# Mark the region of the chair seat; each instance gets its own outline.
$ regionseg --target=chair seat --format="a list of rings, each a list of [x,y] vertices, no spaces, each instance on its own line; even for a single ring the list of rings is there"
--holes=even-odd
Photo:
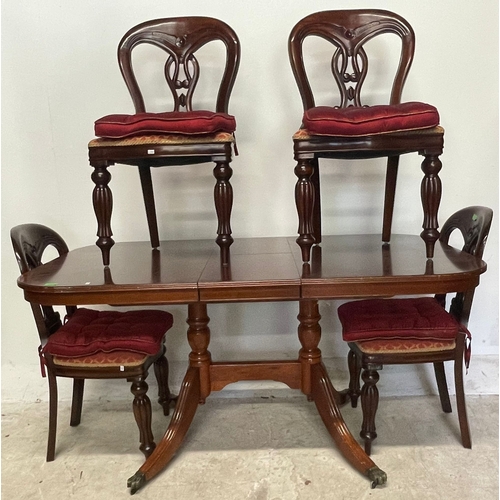
[[[439,340],[417,339],[393,339],[386,338],[382,339],[356,342],[354,343],[362,353],[369,354],[395,354],[422,353],[450,351],[456,348],[456,340]]]
[[[194,144],[227,143],[235,143],[234,134],[225,132],[217,132],[212,134],[189,135],[179,134],[143,135],[127,137],[119,139],[103,138],[99,138],[91,140],[88,145],[89,148],[134,146],[155,145],[171,145]]]
[[[53,356],[53,364],[60,366],[84,368],[92,369],[110,367],[134,367],[141,366],[149,356],[141,353],[128,351],[124,351],[102,352],[102,351],[92,355],[72,358],[57,356]]]
[[[97,120],[94,126],[96,136],[106,138],[122,138],[136,135],[153,134],[212,134],[220,131],[230,133],[234,132],[236,128],[235,117],[228,114],[202,110],[198,111],[154,113],[120,114],[108,115]]]
[[[372,299],[348,302],[338,307],[338,315],[343,328],[343,339],[348,342],[389,339],[444,340],[452,340],[457,337],[460,324],[432,297],[420,297],[405,299]]]
[[[156,355],[161,347],[164,335],[173,324],[173,318],[170,313],[156,310],[143,310],[122,312],[112,311],[102,311],[80,308],[69,318],[70,319],[51,336],[41,352],[67,358],[75,358],[94,355],[100,352],[127,351],[150,355]]]
[[[378,105],[367,107],[357,107],[337,108],[324,106],[314,107],[306,110],[303,116],[303,128],[311,135],[349,137],[355,137],[423,129],[436,127],[439,123],[439,113],[434,106],[419,102],[407,102],[395,105]]]

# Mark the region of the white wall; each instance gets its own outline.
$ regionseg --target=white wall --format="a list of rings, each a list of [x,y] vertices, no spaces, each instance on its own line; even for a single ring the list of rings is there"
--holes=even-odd
[[[238,119],[237,137],[240,154],[233,162],[234,205],[232,223],[234,238],[296,234],[297,220],[293,191],[295,182],[291,135],[300,126],[301,102],[288,62],[287,37],[295,22],[311,12],[336,8],[383,8],[396,11],[410,21],[417,35],[417,51],[403,99],[423,100],[438,106],[446,132],[442,174],[443,194],[440,212],[441,223],[455,210],[473,204],[490,205],[498,216],[498,1],[488,0],[477,2],[449,0],[325,1],[294,2],[285,0],[215,1],[187,0],[181,2],[117,0],[74,2],[22,0],[2,1],[2,341],[3,395],[23,395],[29,378],[37,376],[37,336],[30,310],[15,282],[18,274],[9,239],[9,229],[18,223],[39,222],[54,228],[66,238],[71,248],[95,244],[96,223],[91,201],[92,185],[87,157],[87,143],[93,136],[93,120],[112,112],[132,112],[132,105],[118,69],[115,52],[120,37],[132,26],[147,19],[184,15],[207,15],[223,19],[237,31],[242,45],[241,65],[229,109]],[[216,358],[249,356],[288,357],[296,356],[297,305],[293,303],[211,306],[212,352]],[[334,163],[323,171],[324,209],[325,233],[380,231],[384,169],[382,160],[351,166]],[[153,172],[162,238],[213,238],[215,231],[211,167],[192,169],[159,169]],[[467,382],[467,392],[497,392],[498,336],[498,230],[495,222],[484,257],[489,267],[477,292],[470,324],[473,335],[473,361]],[[111,167],[114,200],[113,229],[117,241],[148,239],[137,171],[127,167]],[[395,209],[394,232],[419,234],[422,216],[419,194],[421,157],[410,155],[403,157]],[[335,313],[338,302],[321,303],[323,335],[321,347],[326,357],[344,356],[347,350],[341,339]],[[168,340],[170,359],[184,361],[189,351],[185,337],[185,307],[172,307],[176,322]],[[410,367],[398,373],[410,380]],[[45,397],[45,388],[40,386],[39,397]]]

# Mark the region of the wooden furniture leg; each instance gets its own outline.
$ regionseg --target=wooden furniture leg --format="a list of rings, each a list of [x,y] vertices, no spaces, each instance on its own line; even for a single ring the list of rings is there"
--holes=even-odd
[[[214,188],[214,197],[215,205],[218,221],[217,237],[216,242],[219,246],[221,251],[221,261],[222,265],[229,265],[229,248],[234,241],[231,232],[230,218],[233,204],[233,191],[230,183],[230,179],[232,175],[232,169],[227,161],[217,161],[213,173],[216,180],[216,184]]]
[[[150,400],[147,395],[148,385],[145,380],[146,375],[137,377],[132,380],[131,391],[134,396],[133,407],[133,411],[136,422],[139,428],[140,438],[140,450],[145,454],[146,458],[150,456],[155,447],[154,439],[151,428],[152,413]]]
[[[447,413],[451,413],[452,411],[447,385],[445,371],[444,362],[437,362],[433,363],[436,380],[441,404],[443,411]]]
[[[190,365],[184,378],[171,421],[162,439],[158,444],[153,452],[135,474],[128,479],[127,485],[133,494],[164,469],[181,445],[194,417],[199,403],[204,401],[210,392],[210,354],[207,349],[209,344],[210,336],[208,325],[209,320],[206,309],[206,304],[200,303],[188,304],[188,338],[192,351],[190,355]]]
[[[399,160],[400,156],[388,156],[386,177],[383,218],[382,241],[385,242],[389,242],[391,237],[391,232],[394,208],[395,196],[398,172]]]
[[[318,411],[327,429],[344,457],[359,471],[370,479],[372,488],[387,483],[387,474],[379,468],[362,449],[350,432],[345,423],[338,407],[343,401],[343,395],[336,391],[331,382],[321,358],[321,353],[318,347],[321,332],[319,322],[318,302],[314,300],[305,300],[300,302],[299,324],[299,337],[302,347],[299,355],[302,365],[302,391],[315,402]]]
[[[349,381],[349,395],[352,407],[355,408],[357,407],[358,399],[361,393],[360,387],[360,383],[361,367],[358,357],[351,349],[348,354],[348,365],[350,378]]]
[[[151,172],[151,167],[147,164],[143,164],[138,167],[146,214],[150,236],[150,239],[152,248],[158,248],[160,245],[158,229],[154,195]]]
[[[109,266],[110,258],[110,249],[115,243],[112,237],[111,222],[112,205],[113,205],[111,190],[108,185],[111,179],[111,175],[107,169],[109,162],[95,162],[91,165],[95,168],[91,177],[95,185],[93,192],[93,204],[98,226],[97,233],[98,239],[96,243],[101,250],[103,262],[104,266]]]
[[[53,461],[55,457],[56,434],[57,430],[58,395],[57,380],[55,375],[49,370],[47,374],[49,386],[49,425],[48,442],[46,460],[48,462]]]
[[[315,242],[313,234],[314,229],[313,224],[314,196],[314,186],[311,180],[314,170],[313,162],[309,159],[300,159],[297,164],[294,171],[298,179],[295,188],[295,200],[298,214],[299,224],[298,231],[299,235],[296,241],[301,249],[303,262],[309,262],[310,258],[311,248]]]
[[[461,434],[462,443],[465,448],[471,449],[472,447],[470,432],[467,415],[463,379],[463,355],[465,344],[465,335],[460,333],[456,341],[460,343],[460,348],[456,348],[456,356],[454,364],[455,389],[456,393],[457,409]]]
[[[163,412],[165,416],[168,416],[170,412],[170,406],[177,400],[177,396],[173,396],[170,392],[168,384],[169,367],[167,359],[164,354],[154,362],[154,370],[158,385],[158,402],[163,408]]]
[[[434,246],[439,237],[438,227],[439,227],[437,216],[440,203],[442,190],[441,181],[438,174],[441,169],[442,165],[438,154],[425,154],[421,167],[424,174],[424,178],[421,184],[421,197],[424,215],[423,226],[423,230],[420,235],[424,241],[426,246],[426,254],[427,258],[433,258],[434,254]]]
[[[380,365],[364,367],[362,374],[362,379],[364,383],[361,392],[361,401],[363,417],[362,426],[360,434],[365,443],[365,453],[369,456],[371,453],[371,446],[372,442],[377,436],[375,422],[375,416],[378,408],[379,396],[378,389],[376,385],[379,380],[378,370],[382,368]]]
[[[76,377],[73,381],[73,390],[71,412],[70,422],[70,426],[78,426],[81,421],[82,408],[83,402],[84,387],[85,379],[76,379]]]

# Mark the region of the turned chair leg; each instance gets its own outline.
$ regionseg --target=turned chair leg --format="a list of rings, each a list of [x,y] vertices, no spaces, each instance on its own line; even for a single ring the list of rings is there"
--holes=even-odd
[[[465,340],[465,335],[459,334],[457,342],[456,356],[454,366],[455,385],[458,415],[462,441],[463,446],[470,449],[472,446],[469,426],[468,422],[465,397],[463,379],[463,355]]]
[[[216,242],[220,248],[221,261],[222,265],[229,265],[230,256],[229,249],[234,240],[231,234],[232,232],[230,223],[233,201],[233,189],[230,181],[233,171],[228,161],[216,161],[213,172],[216,182],[214,189],[214,200],[218,223]]]
[[[83,403],[84,385],[85,379],[74,379],[73,384],[73,391],[71,411],[70,426],[77,426],[80,424],[81,420],[82,407]]]
[[[362,377],[364,384],[361,391],[361,401],[363,416],[362,429],[359,436],[365,440],[365,451],[367,455],[371,455],[371,448],[372,442],[377,436],[375,422],[375,417],[378,406],[379,394],[376,384],[380,378],[377,370],[382,368],[381,366],[365,368],[362,373]]]
[[[348,394],[350,398],[352,408],[357,408],[358,399],[361,393],[360,388],[360,382],[361,366],[358,357],[354,351],[350,350],[348,354],[348,359],[349,377],[350,375]]]
[[[58,401],[57,377],[48,369],[49,395],[49,425],[48,440],[46,460],[48,462],[55,460],[55,449],[56,439],[57,423]]]
[[[451,413],[452,411],[448,390],[446,379],[444,364],[443,362],[437,362],[433,364],[439,393],[441,404],[443,411],[447,413]]]
[[[133,407],[133,411],[136,422],[139,428],[140,438],[140,449],[144,454],[147,459],[156,447],[151,428],[151,424],[152,416],[150,399],[147,395],[148,386],[145,380],[147,374],[136,378],[132,382],[131,391],[134,396]]]
[[[171,404],[177,400],[177,397],[171,394],[168,383],[169,369],[168,361],[164,354],[154,362],[154,370],[158,385],[158,402],[163,408],[163,412],[165,416],[169,415],[170,408]]]

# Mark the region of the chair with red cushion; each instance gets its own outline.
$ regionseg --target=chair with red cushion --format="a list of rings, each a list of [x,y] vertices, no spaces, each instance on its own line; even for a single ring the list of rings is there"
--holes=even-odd
[[[85,379],[114,379],[123,378],[132,383],[131,390],[134,396],[133,410],[140,434],[141,450],[147,458],[155,448],[151,426],[151,404],[147,394],[148,387],[146,380],[149,367],[153,365],[159,388],[159,401],[165,415],[169,415],[169,407],[176,398],[171,395],[168,385],[168,362],[165,356],[164,336],[172,325],[173,319],[170,313],[158,310],[108,311],[98,311],[85,308],[67,307],[67,317],[61,322],[59,313],[49,306],[42,306],[32,303],[31,305],[41,342],[39,350],[43,376],[46,368],[49,382],[49,434],[46,460],[51,462],[55,457],[58,397],[56,376],[74,378],[70,426],[76,426],[80,424]],[[61,257],[69,251],[67,245],[57,233],[47,227],[37,224],[22,224],[11,229],[11,240],[22,275],[41,264],[44,251],[50,246],[55,248]]]
[[[98,138],[89,142],[89,160],[94,169],[92,177],[95,184],[93,202],[98,224],[97,245],[101,248],[104,265],[109,265],[110,250],[114,243],[111,228],[112,195],[108,184],[111,177],[107,168],[115,164],[136,165],[139,170],[152,248],[156,248],[160,245],[150,167],[193,165],[210,162],[215,162],[214,174],[216,181],[214,193],[218,225],[216,242],[220,246],[223,262],[227,264],[232,241],[230,219],[233,196],[230,180],[232,173],[230,165],[235,138],[234,133],[236,126],[235,117],[228,114],[229,99],[239,67],[240,53],[239,41],[233,30],[222,21],[207,17],[180,17],[151,20],[133,27],[123,37],[118,46],[118,63],[135,108],[135,114],[114,114],[102,117],[95,122],[95,133]],[[144,44],[156,47],[167,56],[163,71],[172,99],[172,110],[158,113],[147,112],[144,97],[139,86],[133,66],[137,61],[134,49]],[[217,96],[210,110],[196,108],[193,97],[201,72],[201,56],[208,58],[207,53],[199,55],[197,51],[208,44],[217,46],[221,41],[225,49],[225,64],[219,84]],[[215,62],[208,60],[206,75],[214,73]]]
[[[309,262],[312,245],[321,243],[321,215],[319,158],[349,160],[388,157],[382,235],[383,242],[390,241],[396,183],[400,154],[416,152],[424,156],[422,167],[424,174],[421,189],[424,218],[422,236],[425,242],[427,258],[433,258],[434,245],[439,236],[437,215],[441,194],[441,182],[438,176],[442,164],[438,156],[442,153],[444,131],[439,125],[439,114],[434,106],[420,102],[401,102],[403,87],[413,60],[415,39],[412,27],[399,15],[383,10],[339,10],[314,13],[299,21],[291,32],[289,39],[289,58],[302,100],[304,113],[301,128],[293,136],[297,180],[295,194],[299,223],[297,242],[301,248],[303,262]],[[367,78],[370,42],[374,38],[385,34],[399,36],[401,43],[401,53],[388,102],[366,106],[367,102],[376,101],[374,97],[361,99],[363,84]],[[316,104],[309,76],[312,72],[323,75],[332,73],[331,79],[336,81],[340,96],[338,103],[333,100],[326,106]],[[315,58],[314,64],[305,65],[303,43],[310,37],[323,39],[332,44],[333,55],[320,72],[319,57]],[[371,60],[384,61],[383,55],[374,51]]]
[[[468,367],[470,356],[470,334],[467,328],[474,293],[474,289],[456,294],[449,307],[449,312],[445,310],[446,296],[384,299],[372,299],[348,302],[339,307],[338,313],[343,329],[343,339],[348,342],[350,349],[348,360],[350,375],[349,393],[352,406],[356,407],[360,394],[363,414],[362,429],[360,435],[365,440],[365,451],[370,454],[372,441],[377,437],[375,419],[379,396],[376,384],[380,378],[378,372],[386,364],[400,364],[433,363],[443,412],[451,412],[451,408],[444,368],[444,361],[454,361],[455,386],[459,421],[463,446],[471,449],[471,440],[467,418],[463,380],[463,358]],[[457,251],[449,246],[450,235],[457,228],[464,238],[463,250],[478,259],[482,257],[492,218],[492,210],[484,207],[472,206],[459,211],[447,220],[442,229],[439,242],[450,251]],[[364,384],[361,390],[359,380],[361,371]]]

